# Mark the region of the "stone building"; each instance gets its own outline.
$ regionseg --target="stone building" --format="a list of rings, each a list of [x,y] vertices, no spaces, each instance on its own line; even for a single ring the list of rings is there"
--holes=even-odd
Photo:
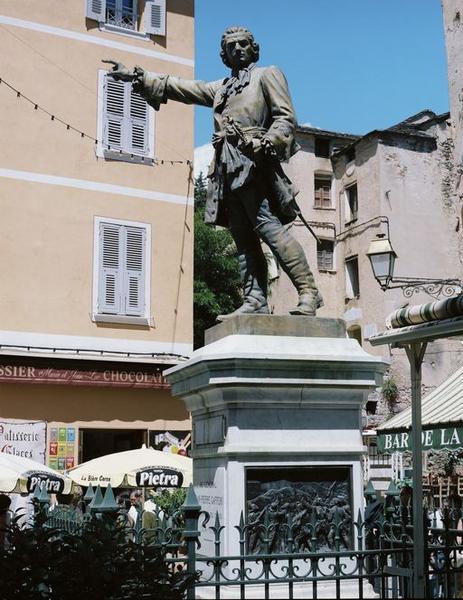
[[[463,219],[463,88],[463,7],[459,0],[442,0],[442,5],[445,41],[447,54],[447,62],[449,97],[452,137],[454,149],[455,176],[449,183],[449,188],[455,195],[455,202],[459,207],[460,211],[459,218]],[[459,252],[463,257],[463,239],[460,235]]]
[[[182,402],[172,397],[161,372],[190,354],[192,347],[192,196],[190,168],[193,152],[193,108],[175,102],[157,114],[126,84],[112,80],[101,60],[109,58],[157,72],[166,71],[191,79],[194,67],[194,0],[54,0],[11,2],[0,0],[0,78],[2,144],[0,150],[1,272],[0,313],[0,451],[28,453],[13,430],[40,421],[39,444],[46,445],[46,461],[60,469],[104,453],[138,447],[144,442],[152,443],[154,434],[167,431],[183,436],[191,427]],[[26,432],[19,436],[24,441],[36,435]]]
[[[463,173],[463,63],[462,59],[463,49],[463,6],[459,0],[442,0],[442,6],[444,25],[444,30],[447,55],[450,112],[452,119],[452,134],[455,145],[455,153],[459,176]],[[460,198],[463,197],[463,185],[462,178],[458,176],[458,187]]]
[[[404,351],[370,347],[367,340],[370,336],[385,329],[386,317],[394,310],[403,306],[433,300],[421,291],[406,298],[399,288],[383,292],[374,278],[367,254],[370,242],[379,234],[388,235],[397,254],[395,276],[449,278],[461,277],[462,272],[459,247],[461,234],[460,214],[453,190],[455,175],[452,129],[448,113],[439,116],[429,110],[425,110],[385,130],[375,130],[361,137],[304,127],[298,127],[298,140],[302,148],[288,166],[288,171],[300,190],[298,201],[306,217],[311,223],[319,238],[318,244],[300,221],[291,226],[305,248],[317,282],[324,297],[325,306],[318,312],[319,316],[341,317],[346,321],[349,336],[356,338],[369,353],[385,355],[391,361],[390,376],[398,388],[398,398],[386,401],[380,392],[370,397],[364,424],[367,431],[371,431],[390,414],[406,406],[409,400],[409,367]],[[423,381],[426,389],[433,389],[463,363],[462,343],[452,340],[442,340],[429,345],[423,365]],[[275,313],[284,313],[295,303],[295,292],[284,273],[280,273],[274,284]]]

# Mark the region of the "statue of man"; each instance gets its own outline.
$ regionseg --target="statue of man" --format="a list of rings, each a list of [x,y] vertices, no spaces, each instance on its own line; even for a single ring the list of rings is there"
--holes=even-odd
[[[298,212],[293,185],[282,169],[281,162],[290,158],[298,149],[295,139],[296,118],[285,77],[277,67],[256,67],[260,49],[251,32],[242,27],[230,27],[224,32],[221,42],[221,57],[226,66],[232,70],[230,76],[214,82],[182,79],[172,76],[149,73],[138,67],[131,72],[123,64],[110,61],[113,65],[112,76],[117,80],[132,81],[134,90],[139,92],[156,111],[169,100],[212,107],[215,133],[212,140],[215,150],[215,158],[209,170],[208,192],[205,215],[205,222],[229,227],[237,248],[244,300],[242,305],[231,314],[217,316],[219,321],[241,314],[267,314],[267,264],[260,243],[261,239],[269,246],[283,270],[287,273],[299,295],[298,305],[289,313],[314,316],[322,301],[302,247],[285,226],[296,218]]]

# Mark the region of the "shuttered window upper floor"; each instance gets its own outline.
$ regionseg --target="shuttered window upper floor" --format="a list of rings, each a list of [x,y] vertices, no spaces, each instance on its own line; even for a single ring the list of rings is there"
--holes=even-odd
[[[118,33],[147,37],[151,35],[166,36],[166,0],[86,0],[86,17],[98,22],[101,29]]]
[[[144,322],[149,325],[150,317],[150,228],[148,224],[124,222],[98,217],[95,222],[94,263],[94,294],[93,321],[108,321],[134,324]]]
[[[138,93],[134,92],[130,82],[115,81],[106,71],[102,70],[99,72],[98,115],[98,121],[97,125],[98,135],[97,155],[108,159],[135,162],[143,162],[152,164],[154,160],[154,111]]]

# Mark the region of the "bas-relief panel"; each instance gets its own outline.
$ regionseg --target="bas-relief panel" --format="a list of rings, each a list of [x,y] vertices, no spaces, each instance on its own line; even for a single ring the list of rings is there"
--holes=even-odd
[[[247,468],[246,473],[246,505],[248,529],[248,552],[264,552],[264,525],[271,525],[265,535],[269,540],[268,552],[287,552],[291,542],[296,552],[310,549],[310,542],[314,535],[318,549],[327,551],[334,548],[337,535],[341,547],[351,548],[352,540],[351,523],[352,517],[351,481],[351,472],[349,467],[337,467],[323,466],[310,467]]]

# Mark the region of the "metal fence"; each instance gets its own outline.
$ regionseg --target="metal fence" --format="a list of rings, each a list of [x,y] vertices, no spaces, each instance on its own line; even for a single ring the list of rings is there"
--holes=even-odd
[[[191,486],[182,509],[174,515],[156,516],[147,521],[140,512],[134,529],[126,526],[126,512],[118,510],[111,488],[97,498],[88,497],[83,510],[69,507],[58,508],[48,514],[47,526],[62,528],[77,535],[87,521],[105,512],[117,513],[114,522],[127,528],[127,533],[137,543],[157,546],[165,552],[165,559],[174,571],[181,569],[197,578],[187,591],[187,599],[206,598],[353,598],[408,598],[412,596],[413,548],[413,517],[410,506],[401,501],[397,488],[392,483],[384,500],[378,500],[371,485],[367,486],[365,511],[352,519],[341,506],[335,506],[321,519],[314,508],[300,517],[274,520],[267,513],[262,522],[248,522],[243,513],[239,523],[227,533],[217,514],[213,519],[201,509]],[[426,598],[448,598],[457,596],[463,576],[463,540],[461,503],[455,502],[441,510],[426,509],[422,512],[426,531],[424,553],[427,566]],[[225,535],[234,540],[235,554],[223,554]],[[205,552],[204,537],[209,537],[209,552]]]

